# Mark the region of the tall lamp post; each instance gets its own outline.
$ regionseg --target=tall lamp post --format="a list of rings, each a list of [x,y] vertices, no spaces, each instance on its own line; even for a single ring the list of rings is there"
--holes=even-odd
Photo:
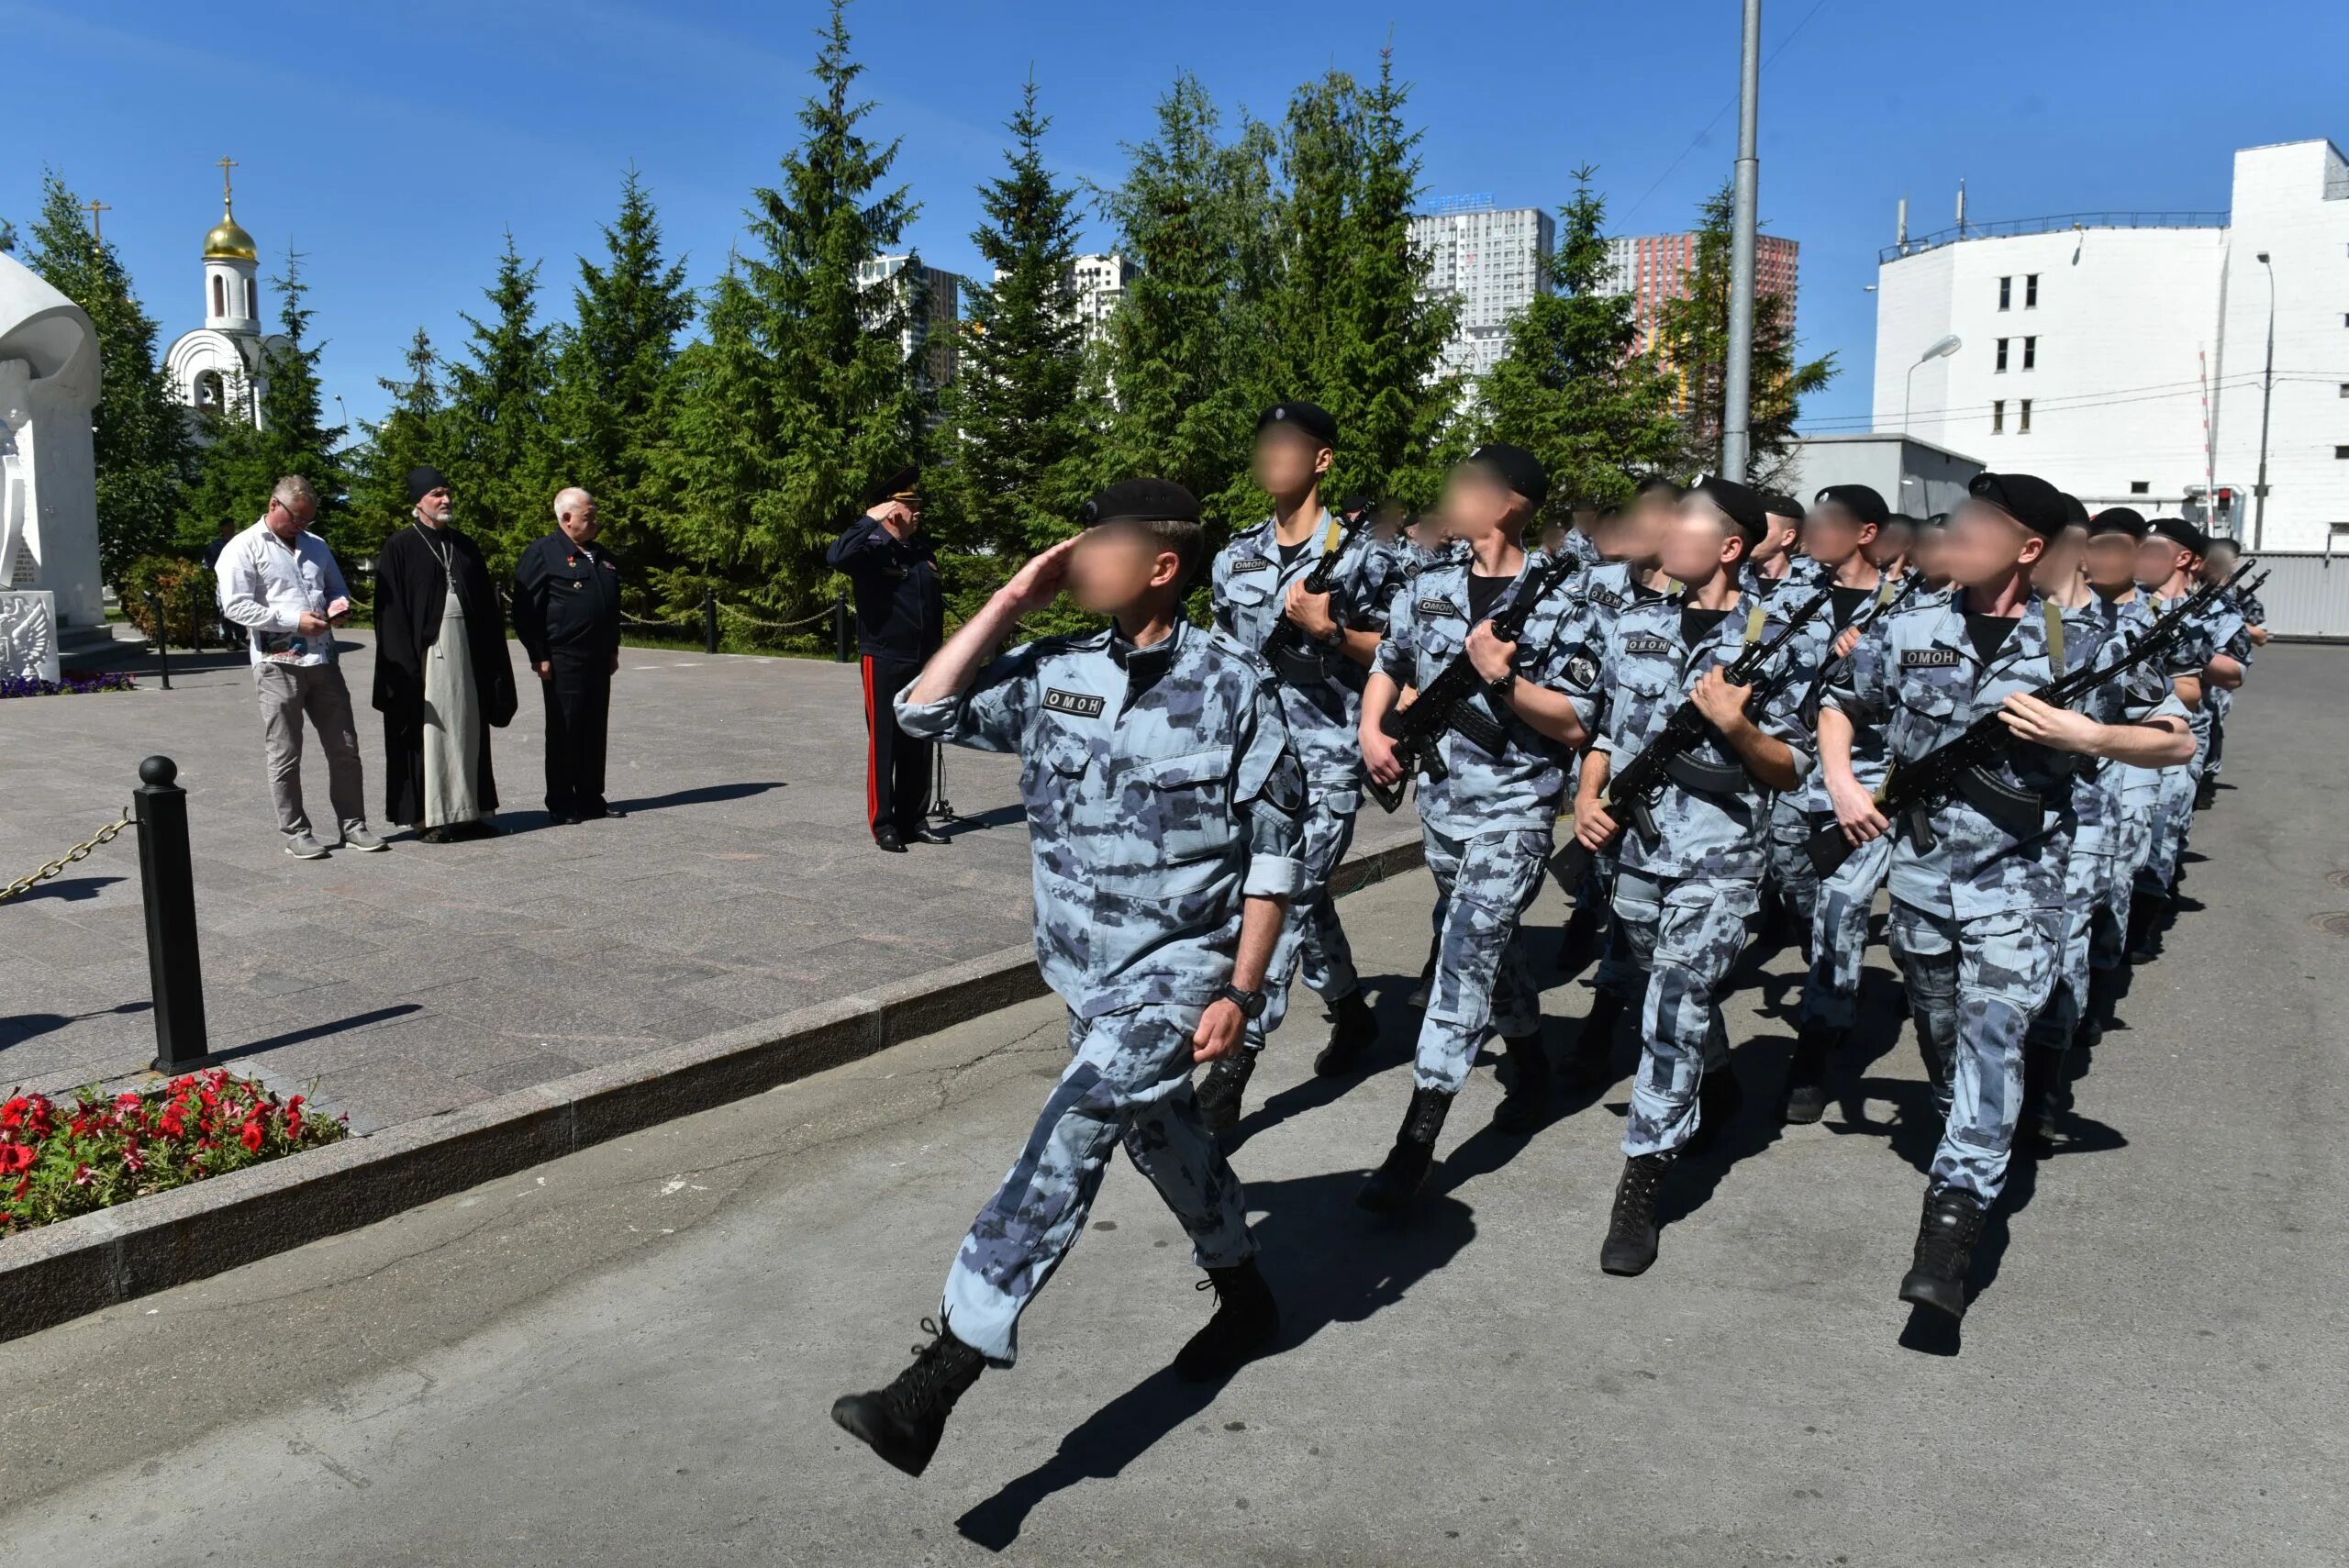
[[[2257,477],[2254,488],[2254,511],[2250,548],[2254,553],[2260,549],[2264,527],[2265,508],[2268,492],[2267,469],[2270,410],[2272,396],[2276,304],[2274,274],[2269,252],[2263,251],[2256,254],[2256,260],[2265,269],[2269,287],[2269,306],[2263,384],[2262,422]]]
[[[1761,0],[1743,0],[1739,155],[1734,167],[1731,263],[1728,356],[1725,371],[1720,467],[1723,477],[1739,484],[1747,480],[1751,451],[1751,390],[1754,304],[1758,182],[1757,133]]]
[[[1907,373],[1904,391],[1904,407],[1901,433],[1905,436],[1909,433],[1910,406],[1913,399],[1913,377],[1917,369],[1934,360],[1954,354],[1962,346],[1962,339],[1954,333],[1943,337],[1927,348]]]

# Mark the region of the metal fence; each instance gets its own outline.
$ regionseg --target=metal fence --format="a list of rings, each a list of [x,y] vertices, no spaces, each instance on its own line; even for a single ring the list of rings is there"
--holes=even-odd
[[[2349,640],[2349,554],[2262,550],[2254,571],[2271,573],[2259,592],[2271,634],[2286,639]]]

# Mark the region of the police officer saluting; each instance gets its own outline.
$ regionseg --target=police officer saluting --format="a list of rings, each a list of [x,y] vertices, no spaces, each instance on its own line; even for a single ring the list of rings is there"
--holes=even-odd
[[[918,471],[908,465],[871,487],[866,513],[850,525],[827,550],[827,563],[850,577],[852,586],[868,742],[868,820],[876,846],[888,852],[905,853],[907,840],[941,846],[951,840],[927,825],[936,754],[934,744],[901,732],[893,708],[897,696],[940,648],[943,635],[943,599],[933,546],[920,535],[921,509]]]
[[[1174,1359],[1184,1380],[1218,1380],[1268,1346],[1278,1329],[1277,1308],[1256,1266],[1241,1187],[1198,1116],[1191,1069],[1240,1050],[1246,1025],[1264,1011],[1266,969],[1297,882],[1303,782],[1276,696],[1252,651],[1183,620],[1182,598],[1204,555],[1197,503],[1180,485],[1132,479],[1103,490],[1085,508],[1085,532],[1033,558],[945,645],[897,702],[907,733],[1018,756],[1033,851],[1037,959],[1045,979],[1068,1005],[1071,1060],[1017,1163],[967,1234],[948,1276],[934,1340],[889,1386],[837,1401],[832,1418],[896,1467],[918,1475],[934,1452],[952,1408],[986,1366],[1013,1363],[1019,1319],[1080,1233],[1113,1149],[1119,1141],[1181,1221],[1219,1296],[1218,1311]],[[1080,606],[1112,620],[1102,632],[1038,640],[986,663],[1020,617],[1050,604],[1065,584]]]
[[[621,623],[620,570],[610,552],[594,544],[599,528],[595,500],[586,491],[572,486],[554,498],[557,530],[525,549],[516,567],[512,620],[540,685],[546,710],[546,807],[557,824],[625,816],[608,806],[604,792],[611,679],[618,669]]]

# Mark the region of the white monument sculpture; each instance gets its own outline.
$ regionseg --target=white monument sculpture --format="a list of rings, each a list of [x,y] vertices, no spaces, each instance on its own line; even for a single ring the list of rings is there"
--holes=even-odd
[[[60,635],[67,628],[104,627],[91,416],[100,395],[100,357],[95,328],[83,311],[8,254],[0,253],[0,673],[58,680]]]

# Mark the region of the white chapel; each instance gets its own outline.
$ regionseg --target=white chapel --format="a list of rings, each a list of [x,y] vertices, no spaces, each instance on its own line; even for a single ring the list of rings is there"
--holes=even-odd
[[[204,327],[181,335],[170,346],[165,361],[174,397],[197,415],[217,415],[234,409],[257,425],[262,423],[262,402],[273,359],[290,343],[282,334],[263,334],[257,276],[257,248],[251,235],[235,220],[229,174],[235,161],[222,158],[224,217],[206,236],[202,258],[206,307]]]

